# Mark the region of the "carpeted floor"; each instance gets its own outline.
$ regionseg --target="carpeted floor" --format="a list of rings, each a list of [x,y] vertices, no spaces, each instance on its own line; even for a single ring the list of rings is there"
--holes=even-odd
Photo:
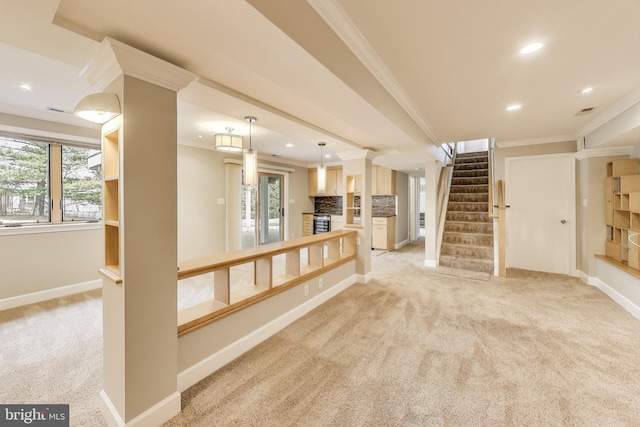
[[[372,258],[375,280],[353,286],[182,394],[183,411],[166,426],[494,426],[637,426],[640,419],[640,322],[595,288],[570,277],[512,270],[509,278],[482,280],[440,273],[422,267],[423,248],[412,244],[399,251],[381,253]],[[3,342],[0,399],[4,403],[49,402],[71,403],[71,425],[102,425],[97,405],[101,381],[100,298],[91,294],[0,312],[0,338]]]

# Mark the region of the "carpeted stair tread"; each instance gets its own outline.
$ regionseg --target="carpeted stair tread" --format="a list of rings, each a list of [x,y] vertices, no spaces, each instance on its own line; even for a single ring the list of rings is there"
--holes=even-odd
[[[468,258],[464,258],[446,255],[440,255],[440,265],[447,267],[456,268],[473,271],[485,272],[491,274],[493,273],[494,269],[494,264],[493,260],[487,260]]]
[[[494,251],[492,246],[479,246],[449,243],[442,243],[441,248],[441,255],[449,255],[464,259],[468,259],[493,260]]]
[[[482,212],[488,210],[487,202],[471,201],[449,201],[448,206],[448,211],[471,212]]]
[[[489,174],[488,169],[471,169],[467,170],[454,170],[453,174],[453,178],[470,177],[479,177],[483,176],[488,177]]]
[[[440,265],[453,268],[482,272],[493,273],[493,222],[488,213],[488,197],[489,183],[488,152],[461,153],[456,156],[450,188],[449,197],[445,219],[444,231],[440,248]]]

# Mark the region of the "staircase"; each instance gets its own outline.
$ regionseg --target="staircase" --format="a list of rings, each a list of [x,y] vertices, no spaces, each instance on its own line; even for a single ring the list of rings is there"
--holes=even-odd
[[[443,235],[439,262],[440,266],[494,274],[493,222],[488,215],[488,189],[489,181],[487,152],[462,153],[456,156],[452,178]]]

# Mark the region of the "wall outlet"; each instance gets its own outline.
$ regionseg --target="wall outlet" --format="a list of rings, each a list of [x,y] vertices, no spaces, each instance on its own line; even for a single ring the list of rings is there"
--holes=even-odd
[[[304,286],[304,296],[308,296],[309,292],[309,286],[310,285],[306,284]]]
[[[225,203],[225,199],[223,198],[218,198],[217,200],[217,204],[220,205],[224,205]]]
[[[360,237],[356,237],[356,245],[360,245],[361,244]]]
[[[319,278],[318,285],[320,289],[323,287],[323,278]]]

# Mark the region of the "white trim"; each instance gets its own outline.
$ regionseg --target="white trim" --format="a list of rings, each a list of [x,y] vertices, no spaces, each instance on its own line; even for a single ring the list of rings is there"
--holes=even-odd
[[[10,227],[0,226],[0,238],[4,236],[35,234],[41,234],[63,232],[68,232],[90,230],[102,229],[102,223],[88,223],[85,222],[73,224],[74,223],[52,224],[30,225],[30,224],[17,227]]]
[[[5,310],[49,300],[102,288],[102,280],[100,279],[94,280],[55,288],[43,291],[36,292],[3,299],[0,299],[0,311]]]
[[[258,167],[260,172],[285,172],[294,173],[295,169],[282,166],[260,163],[258,163]],[[242,160],[233,158],[224,158],[223,161],[224,164],[230,164],[241,165],[243,164]]]
[[[98,135],[94,138],[78,136],[71,134],[64,134],[30,128],[26,128],[1,124],[0,125],[0,131],[27,136],[40,137],[48,139],[58,140],[61,142],[82,143],[89,144],[98,148],[100,148],[100,139]]]
[[[374,278],[374,274],[371,270],[370,272],[364,275],[360,274],[356,274],[356,282],[358,283],[365,284],[372,280]]]
[[[349,160],[368,159],[373,160],[378,154],[368,149],[363,149],[361,150],[355,150],[338,153],[336,153],[338,157],[342,160]]]
[[[395,249],[399,249],[405,246],[409,243],[409,239],[408,238],[403,241],[399,243],[396,243],[394,246]]]
[[[499,148],[505,148],[544,144],[564,142],[577,141],[578,138],[574,135],[557,135],[557,136],[529,139],[506,141],[500,142],[496,142],[496,146]]]
[[[97,53],[83,68],[80,73],[80,77],[84,79],[98,90],[102,91],[121,74],[133,77],[173,91],[177,92],[199,78],[196,74],[111,38],[106,36],[102,42]]]
[[[577,152],[575,156],[576,160],[583,160],[589,158],[601,157],[618,156],[624,156],[631,155],[633,150],[633,146],[625,146],[623,147],[609,147],[605,148],[585,149]]]
[[[596,287],[633,316],[638,319],[640,319],[640,307],[632,302],[622,294],[617,291],[597,277],[588,276],[584,273],[580,271],[580,278],[589,285]]]
[[[424,266],[430,268],[436,268],[437,266],[437,262],[438,261],[434,260],[425,259],[424,262]]]
[[[270,337],[339,293],[356,283],[356,275],[352,275],[323,292],[243,337],[194,365],[184,370],[178,374],[178,389],[181,393],[195,384]]]
[[[108,396],[104,390],[101,390],[100,395],[99,407],[103,417],[109,426],[116,427],[126,427],[157,426],[162,424],[169,420],[181,412],[181,396],[179,392],[175,392],[134,418],[130,421],[125,423]]]
[[[640,101],[640,89],[636,89],[628,94],[615,104],[601,113],[576,133],[576,137],[583,137],[594,131],[611,120],[636,104]]]

